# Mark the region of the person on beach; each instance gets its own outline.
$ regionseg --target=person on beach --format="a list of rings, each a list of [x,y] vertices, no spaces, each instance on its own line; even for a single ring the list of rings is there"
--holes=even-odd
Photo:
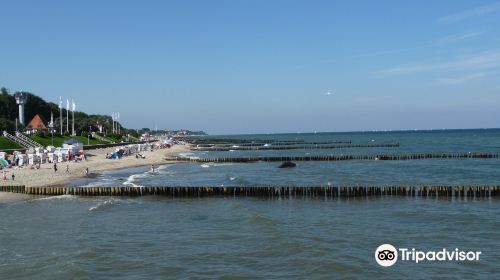
[[[3,180],[6,181],[7,179],[7,175],[5,170],[3,170]]]
[[[55,172],[57,172],[57,164],[58,163],[54,162],[54,167],[53,165],[54,171]]]
[[[66,173],[70,173],[69,170],[69,165],[66,165]]]
[[[84,172],[86,178],[87,176],[88,178],[89,172],[89,168],[87,167]]]
[[[13,174],[11,175],[12,181],[15,181],[15,174]]]

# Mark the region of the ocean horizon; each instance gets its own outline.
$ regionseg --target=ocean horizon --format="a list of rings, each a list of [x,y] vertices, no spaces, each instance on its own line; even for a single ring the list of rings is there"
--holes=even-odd
[[[242,0],[95,1],[2,1],[0,62],[0,280],[38,280],[249,279],[500,279],[500,28],[500,0],[381,1],[282,1]]]
[[[139,279],[148,278],[303,278],[320,279],[338,275],[343,278],[385,278],[397,273],[404,279],[416,275],[431,278],[447,273],[450,277],[462,277],[490,279],[499,273],[496,260],[500,257],[498,243],[500,228],[496,222],[499,202],[498,197],[399,197],[395,196],[325,199],[321,197],[276,198],[242,197],[173,198],[147,195],[135,198],[117,197],[84,197],[65,195],[45,198],[34,197],[30,200],[2,205],[0,231],[9,242],[0,247],[6,259],[0,271],[0,278],[39,279],[70,278],[74,279],[101,278]],[[79,179],[71,183],[72,187],[125,186],[140,188],[151,186],[220,186],[355,185],[359,186],[386,185],[483,185],[500,186],[500,159],[430,159],[399,161],[298,162],[294,169],[281,169],[278,162],[232,163],[180,163],[159,165],[153,174],[149,166],[106,171],[95,178]],[[196,151],[184,152],[177,156],[193,158],[302,155],[380,154],[482,152],[500,153],[500,129],[421,132],[394,132],[299,134],[208,136],[202,138],[234,140],[247,143],[257,140],[267,143],[286,143],[292,146],[297,139],[301,144],[294,150],[270,150]],[[443,248],[482,251],[481,260],[477,262],[397,262],[390,271],[379,266],[373,256],[376,248],[385,242],[400,248],[416,248],[420,250],[439,250]],[[383,147],[320,149],[301,149],[305,142],[348,141],[353,144],[399,143],[399,147]],[[35,211],[39,218],[27,219]],[[28,265],[29,269],[17,269]]]

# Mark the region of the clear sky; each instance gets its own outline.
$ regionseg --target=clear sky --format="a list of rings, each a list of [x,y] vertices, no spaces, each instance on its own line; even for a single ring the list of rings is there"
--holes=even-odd
[[[92,113],[109,114],[119,111],[123,125],[134,128],[147,127],[201,129],[213,134],[226,133],[250,133],[452,128],[500,127],[500,1],[295,1],[289,0],[241,1],[237,0],[219,1],[4,1],[0,1],[0,85],[8,87],[11,91],[28,90],[57,103],[60,96],[74,98],[79,110]]]

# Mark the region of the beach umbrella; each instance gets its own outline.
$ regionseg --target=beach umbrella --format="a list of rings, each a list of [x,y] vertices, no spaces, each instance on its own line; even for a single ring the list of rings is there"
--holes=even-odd
[[[0,159],[0,164],[5,167],[8,167],[9,165],[9,163],[4,159]]]

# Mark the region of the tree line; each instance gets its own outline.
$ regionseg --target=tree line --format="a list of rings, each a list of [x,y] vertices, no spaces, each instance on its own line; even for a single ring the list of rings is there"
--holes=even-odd
[[[58,104],[46,101],[40,97],[32,93],[23,91],[27,96],[27,100],[25,104],[25,119],[26,125],[37,113],[41,116],[46,125],[50,122],[52,112],[54,119],[54,135],[58,135],[60,131],[60,126],[59,109]],[[75,131],[77,135],[88,135],[91,127],[94,132],[97,130],[97,123],[103,126],[105,132],[107,132],[107,136],[111,136],[119,139],[121,135],[112,135],[112,120],[111,116],[103,115],[88,114],[79,111],[75,111]],[[18,106],[13,93],[11,94],[7,88],[3,87],[0,90],[0,131],[5,130],[12,133],[16,130],[16,118],[18,118]],[[135,137],[139,136],[136,130],[123,128],[119,123],[115,122],[120,128],[120,134],[123,135],[129,134]],[[66,117],[67,111],[64,107],[62,110],[63,116],[63,132],[66,132]],[[22,131],[23,127],[18,123],[18,129]],[[70,110],[70,119],[72,114]],[[71,122],[70,127],[71,130]]]

